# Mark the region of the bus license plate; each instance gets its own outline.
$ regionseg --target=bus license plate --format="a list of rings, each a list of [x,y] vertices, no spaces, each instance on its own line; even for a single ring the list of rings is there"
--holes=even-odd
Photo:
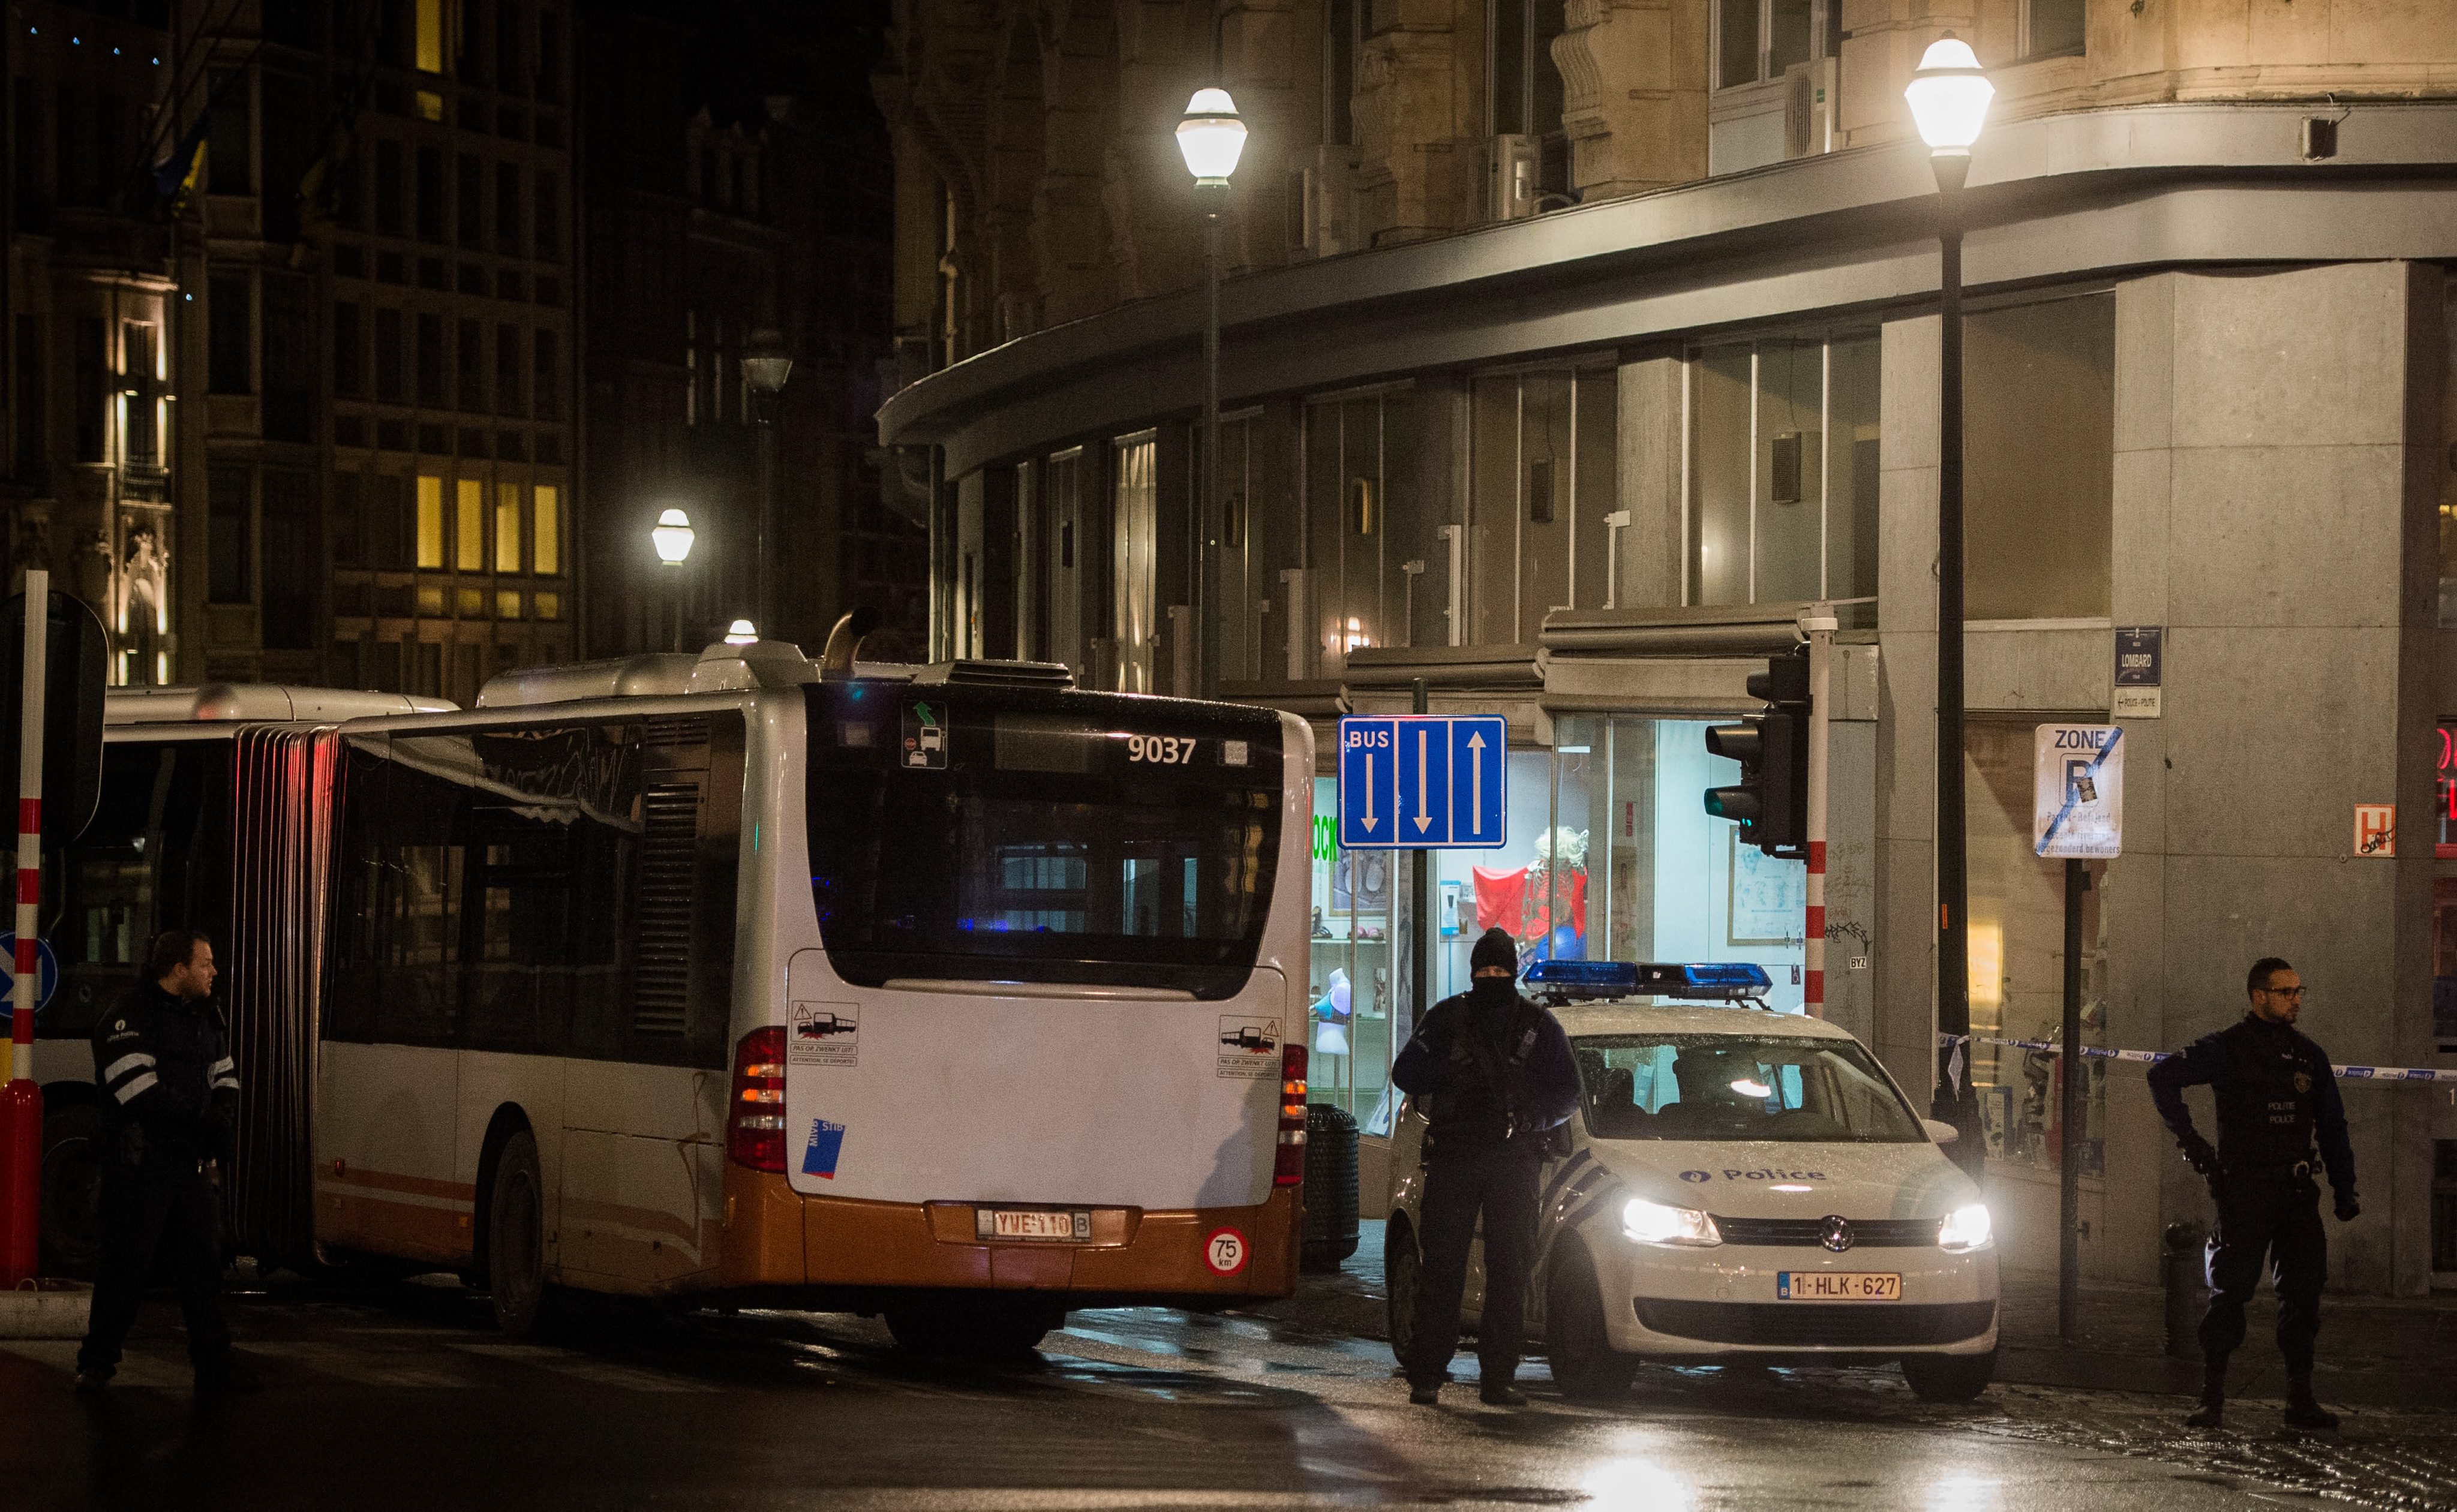
[[[1090,1239],[1090,1214],[1088,1211],[1006,1210],[977,1210],[976,1222],[977,1237],[986,1239],[1061,1241],[1082,1241]]]
[[[1807,1272],[1804,1273],[1777,1273],[1777,1297],[1784,1300],[1853,1302],[1858,1301],[1879,1302],[1899,1301],[1903,1288],[1899,1273],[1855,1273]]]

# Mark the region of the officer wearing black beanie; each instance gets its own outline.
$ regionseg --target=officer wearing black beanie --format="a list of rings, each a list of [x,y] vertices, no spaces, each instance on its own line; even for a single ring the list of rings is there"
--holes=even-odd
[[[1478,939],[1471,954],[1471,990],[1435,1004],[1394,1065],[1393,1079],[1427,1115],[1426,1181],[1418,1234],[1422,1262],[1408,1371],[1414,1404],[1434,1404],[1457,1344],[1466,1269],[1479,1213],[1483,1216],[1486,1289],[1478,1339],[1482,1401],[1494,1405],[1522,1405],[1526,1399],[1513,1385],[1520,1351],[1525,1293],[1533,1255],[1541,1163],[1550,1131],[1565,1122],[1577,1107],[1580,1084],[1567,1037],[1553,1014],[1517,993],[1518,947],[1508,931],[1493,927]]]

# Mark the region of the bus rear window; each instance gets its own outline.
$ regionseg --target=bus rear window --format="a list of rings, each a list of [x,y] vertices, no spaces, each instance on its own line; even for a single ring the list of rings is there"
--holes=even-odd
[[[1241,987],[1258,953],[1278,853],[1281,761],[1274,715],[1087,694],[966,690],[951,700],[912,690],[857,685],[815,688],[809,801],[815,898],[830,960],[847,980],[870,985],[903,978],[1146,985],[1226,998]]]

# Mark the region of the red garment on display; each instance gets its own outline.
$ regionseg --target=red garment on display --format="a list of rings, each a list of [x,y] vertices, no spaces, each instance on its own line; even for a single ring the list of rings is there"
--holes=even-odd
[[[1480,867],[1472,868],[1479,932],[1497,926],[1518,934],[1520,928],[1525,900],[1527,866],[1508,871],[1495,871]]]

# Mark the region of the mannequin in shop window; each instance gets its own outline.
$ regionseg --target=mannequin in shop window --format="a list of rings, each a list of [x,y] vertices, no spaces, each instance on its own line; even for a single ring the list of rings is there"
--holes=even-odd
[[[1588,832],[1560,827],[1538,837],[1534,845],[1535,860],[1528,866],[1510,870],[1473,868],[1479,928],[1502,927],[1511,933],[1527,959],[1585,959]]]

